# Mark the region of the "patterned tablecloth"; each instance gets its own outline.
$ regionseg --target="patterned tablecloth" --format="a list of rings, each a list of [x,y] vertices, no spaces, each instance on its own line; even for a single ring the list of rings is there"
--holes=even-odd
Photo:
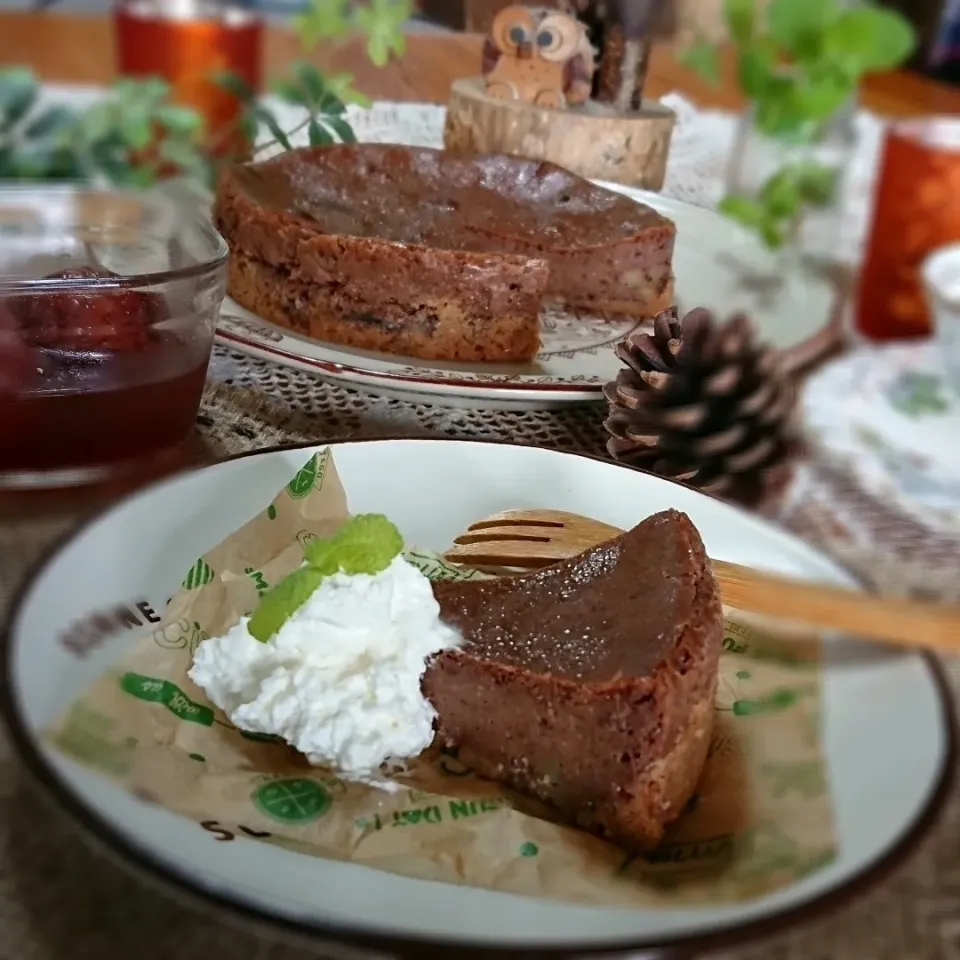
[[[134,955],[141,960],[204,960],[213,955],[239,960],[295,960],[313,955],[249,932],[238,932],[159,895],[89,849],[22,775],[6,740],[0,737],[0,960],[103,960]],[[393,435],[501,439],[590,453],[603,453],[602,408],[591,404],[553,413],[505,413],[431,407],[373,398],[322,383],[308,376],[217,348],[197,430],[215,457],[282,443]],[[960,955],[960,794],[955,792],[939,825],[888,879],[833,916],[727,956],[771,960],[854,960],[953,960]],[[733,118],[722,114],[702,114],[674,99],[681,121],[666,190],[684,199],[707,204],[716,200],[720,170],[717,163],[732,135]],[[76,511],[0,522],[0,615],[31,562],[78,520]],[[858,244],[876,139],[876,122],[863,117],[864,147],[857,159],[863,173],[852,195],[861,215],[851,217],[850,249]],[[822,541],[825,527],[808,521],[820,515],[794,500],[789,515],[792,525]],[[960,663],[946,665],[955,690],[960,692]],[[804,489],[823,490],[807,470]],[[864,565],[870,552],[866,550],[845,559]]]

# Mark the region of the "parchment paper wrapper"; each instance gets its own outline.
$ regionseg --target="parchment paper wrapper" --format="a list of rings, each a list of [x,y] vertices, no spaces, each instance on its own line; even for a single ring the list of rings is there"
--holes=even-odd
[[[835,852],[831,802],[819,743],[820,673],[817,638],[773,636],[735,611],[728,611],[720,672],[715,733],[698,792],[655,853],[632,857],[602,840],[550,821],[551,812],[474,775],[453,756],[438,752],[415,761],[397,793],[345,782],[308,762],[284,743],[237,730],[186,676],[194,649],[208,636],[220,634],[256,605],[258,594],[300,563],[303,540],[331,534],[348,516],[347,501],[328,450],[315,455],[259,515],[194,563],[155,633],[134,642],[130,652],[62,715],[46,734],[61,751],[140,796],[202,824],[216,838],[238,837],[284,846],[309,855],[354,862],[403,875],[531,895],[607,905],[708,902],[746,898],[781,887],[830,862]],[[432,577],[481,576],[452,567],[428,551],[410,550],[407,557]]]

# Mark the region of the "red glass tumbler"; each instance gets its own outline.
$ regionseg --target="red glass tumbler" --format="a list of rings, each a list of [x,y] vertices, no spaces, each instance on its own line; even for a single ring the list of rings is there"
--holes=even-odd
[[[960,119],[948,117],[926,117],[893,124],[886,134],[875,197],[873,221],[857,293],[856,328],[866,337],[878,340],[929,335],[931,325],[920,276],[920,267],[931,251],[960,239]]]
[[[127,0],[114,7],[118,73],[133,77],[159,76],[171,84],[174,99],[180,104],[194,108],[204,116],[208,133],[208,148],[216,156],[241,156],[248,147],[237,123],[241,107],[239,100],[213,80],[218,73],[230,71],[256,92],[261,85],[262,22],[256,14],[239,6],[213,0]]]

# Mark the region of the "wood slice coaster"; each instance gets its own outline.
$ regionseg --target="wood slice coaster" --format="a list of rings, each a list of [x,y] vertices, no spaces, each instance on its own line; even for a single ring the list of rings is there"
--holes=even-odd
[[[478,77],[458,79],[452,84],[444,131],[445,149],[465,152],[510,154],[555,163],[587,179],[600,180],[651,190],[660,190],[663,186],[670,143],[676,117],[672,111],[655,101],[645,101],[641,110],[620,112],[592,101],[583,106],[560,109],[536,105],[525,101],[500,99],[486,95],[484,79]]]

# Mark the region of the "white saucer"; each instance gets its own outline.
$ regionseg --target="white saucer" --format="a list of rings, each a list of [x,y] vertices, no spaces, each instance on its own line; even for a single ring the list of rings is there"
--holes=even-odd
[[[773,894],[705,906],[625,909],[534,898],[403,877],[358,865],[303,855],[278,845],[245,839],[223,844],[197,824],[135,797],[63,756],[40,732],[133,642],[129,630],[110,634],[83,658],[75,656],[56,639],[80,617],[143,597],[158,611],[199,556],[264,508],[306,460],[306,448],[260,452],[176,477],[127,498],[77,531],[46,559],[19,594],[0,646],[0,706],[17,750],[50,795],[95,839],[140,872],[231,916],[307,939],[315,946],[350,943],[361,950],[330,955],[353,958],[394,954],[494,958],[509,950],[568,957],[606,952],[704,950],[800,919],[813,902],[826,907],[869,880],[918,839],[940,806],[955,759],[950,709],[937,668],[928,657],[835,640],[824,643],[821,744],[827,763],[838,847],[834,860]],[[330,448],[353,511],[383,511],[397,521],[408,543],[441,550],[472,521],[502,509],[534,506],[573,511],[624,527],[657,510],[675,506],[691,515],[713,556],[830,582],[850,582],[837,566],[780,529],[685,487],[599,459],[507,444],[427,440],[348,442]]]

